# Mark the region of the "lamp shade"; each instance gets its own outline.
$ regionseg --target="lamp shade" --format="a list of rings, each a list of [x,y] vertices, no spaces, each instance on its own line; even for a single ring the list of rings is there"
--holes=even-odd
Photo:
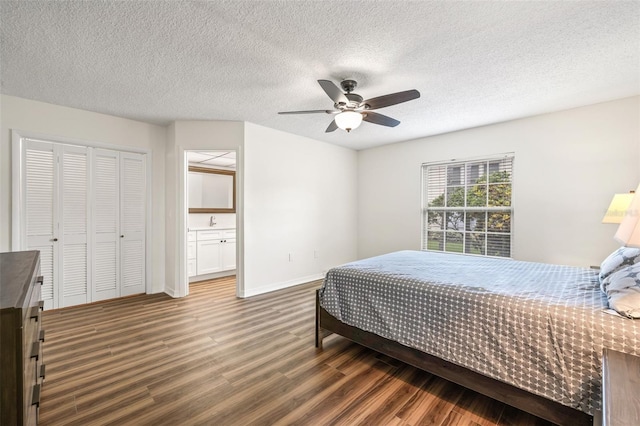
[[[602,223],[621,223],[623,219],[627,214],[629,208],[634,195],[632,192],[627,194],[615,194],[611,202],[603,219],[602,218]]]
[[[335,118],[336,125],[340,128],[349,132],[354,129],[358,127],[361,123],[363,118],[361,114],[357,112],[353,111],[345,111],[336,115]]]
[[[631,202],[620,224],[614,237],[615,240],[628,247],[640,247],[640,186],[639,186],[632,198]]]

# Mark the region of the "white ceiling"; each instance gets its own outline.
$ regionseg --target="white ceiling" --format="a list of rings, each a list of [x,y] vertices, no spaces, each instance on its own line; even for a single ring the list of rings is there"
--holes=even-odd
[[[188,151],[187,156],[188,162],[191,164],[206,165],[216,167],[221,167],[231,169],[236,169],[236,151],[206,151],[202,152],[194,151]]]
[[[0,1],[0,66],[1,93],[164,125],[175,120],[241,120],[356,149],[390,143],[640,94],[640,1],[457,2],[453,1],[159,1]],[[401,121],[399,127],[389,128],[367,123],[349,134],[340,130],[325,135],[330,115],[277,115],[278,111],[332,108],[332,102],[315,81],[319,79],[338,81],[351,77],[360,83],[355,92],[367,98],[410,89],[420,90],[422,98],[378,111]]]

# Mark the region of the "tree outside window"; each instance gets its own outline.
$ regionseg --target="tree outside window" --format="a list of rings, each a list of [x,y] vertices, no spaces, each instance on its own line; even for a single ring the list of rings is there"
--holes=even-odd
[[[502,257],[511,257],[512,193],[512,168],[513,156],[499,159],[423,166],[424,194],[423,242],[422,249]]]

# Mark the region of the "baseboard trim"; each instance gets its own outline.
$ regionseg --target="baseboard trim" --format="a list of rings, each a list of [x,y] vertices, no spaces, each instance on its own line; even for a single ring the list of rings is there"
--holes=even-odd
[[[220,278],[228,276],[236,275],[236,268],[231,270],[227,270],[209,274],[190,276],[189,278],[188,276],[189,284],[196,282],[213,279]]]
[[[178,298],[182,296],[177,295],[175,291],[175,289],[171,288],[165,288],[163,292],[173,298]]]
[[[262,294],[306,283],[312,281],[318,280],[324,278],[324,274],[322,273],[315,274],[297,278],[290,280],[281,282],[273,283],[256,288],[245,290],[244,294],[242,294],[238,297],[245,298]]]

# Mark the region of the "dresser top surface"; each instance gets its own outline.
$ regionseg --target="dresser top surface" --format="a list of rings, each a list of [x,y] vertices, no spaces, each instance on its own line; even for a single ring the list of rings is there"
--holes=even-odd
[[[0,309],[22,306],[26,295],[27,290],[31,281],[34,269],[36,267],[39,257],[39,251],[23,251],[17,252],[0,253]]]

